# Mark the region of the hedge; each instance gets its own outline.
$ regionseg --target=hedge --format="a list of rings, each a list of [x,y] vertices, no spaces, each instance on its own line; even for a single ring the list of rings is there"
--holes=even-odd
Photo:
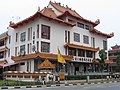
[[[68,80],[85,80],[87,77],[87,75],[71,75],[64,77]],[[89,75],[90,77],[90,79],[101,79],[101,75]],[[109,75],[104,75],[102,77],[103,79],[107,78],[105,77]]]

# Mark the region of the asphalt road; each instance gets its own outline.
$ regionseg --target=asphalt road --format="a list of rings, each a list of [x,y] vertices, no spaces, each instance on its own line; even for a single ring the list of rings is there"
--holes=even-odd
[[[89,85],[85,85],[81,86],[83,85],[71,86],[60,86],[50,87],[46,87],[34,88],[30,88],[24,89],[26,88],[20,89],[10,89],[13,90],[120,90],[120,83],[106,83],[104,84],[99,84]]]

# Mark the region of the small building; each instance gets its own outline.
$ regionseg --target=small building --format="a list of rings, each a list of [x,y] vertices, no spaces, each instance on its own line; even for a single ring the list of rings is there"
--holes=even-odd
[[[112,64],[112,68],[113,72],[118,72],[116,69],[117,66],[116,61],[117,56],[117,52],[120,52],[120,45],[115,44],[117,45],[111,47],[111,50],[108,51],[108,55],[109,59],[110,60],[114,62],[114,64]]]

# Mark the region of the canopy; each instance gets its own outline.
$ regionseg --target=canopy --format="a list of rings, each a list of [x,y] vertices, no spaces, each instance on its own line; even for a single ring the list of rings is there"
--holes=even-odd
[[[40,64],[38,64],[38,69],[43,68],[49,69],[50,68],[55,68],[55,64],[53,64],[47,59],[46,59]]]

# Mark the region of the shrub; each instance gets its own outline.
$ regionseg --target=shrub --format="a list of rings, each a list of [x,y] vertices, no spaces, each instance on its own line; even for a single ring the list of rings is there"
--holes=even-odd
[[[88,75],[70,75],[65,77],[67,78],[65,79],[70,80],[86,80],[87,76]],[[89,75],[90,77],[90,79],[101,79],[101,75]],[[105,79],[107,75],[103,75],[103,79]]]

